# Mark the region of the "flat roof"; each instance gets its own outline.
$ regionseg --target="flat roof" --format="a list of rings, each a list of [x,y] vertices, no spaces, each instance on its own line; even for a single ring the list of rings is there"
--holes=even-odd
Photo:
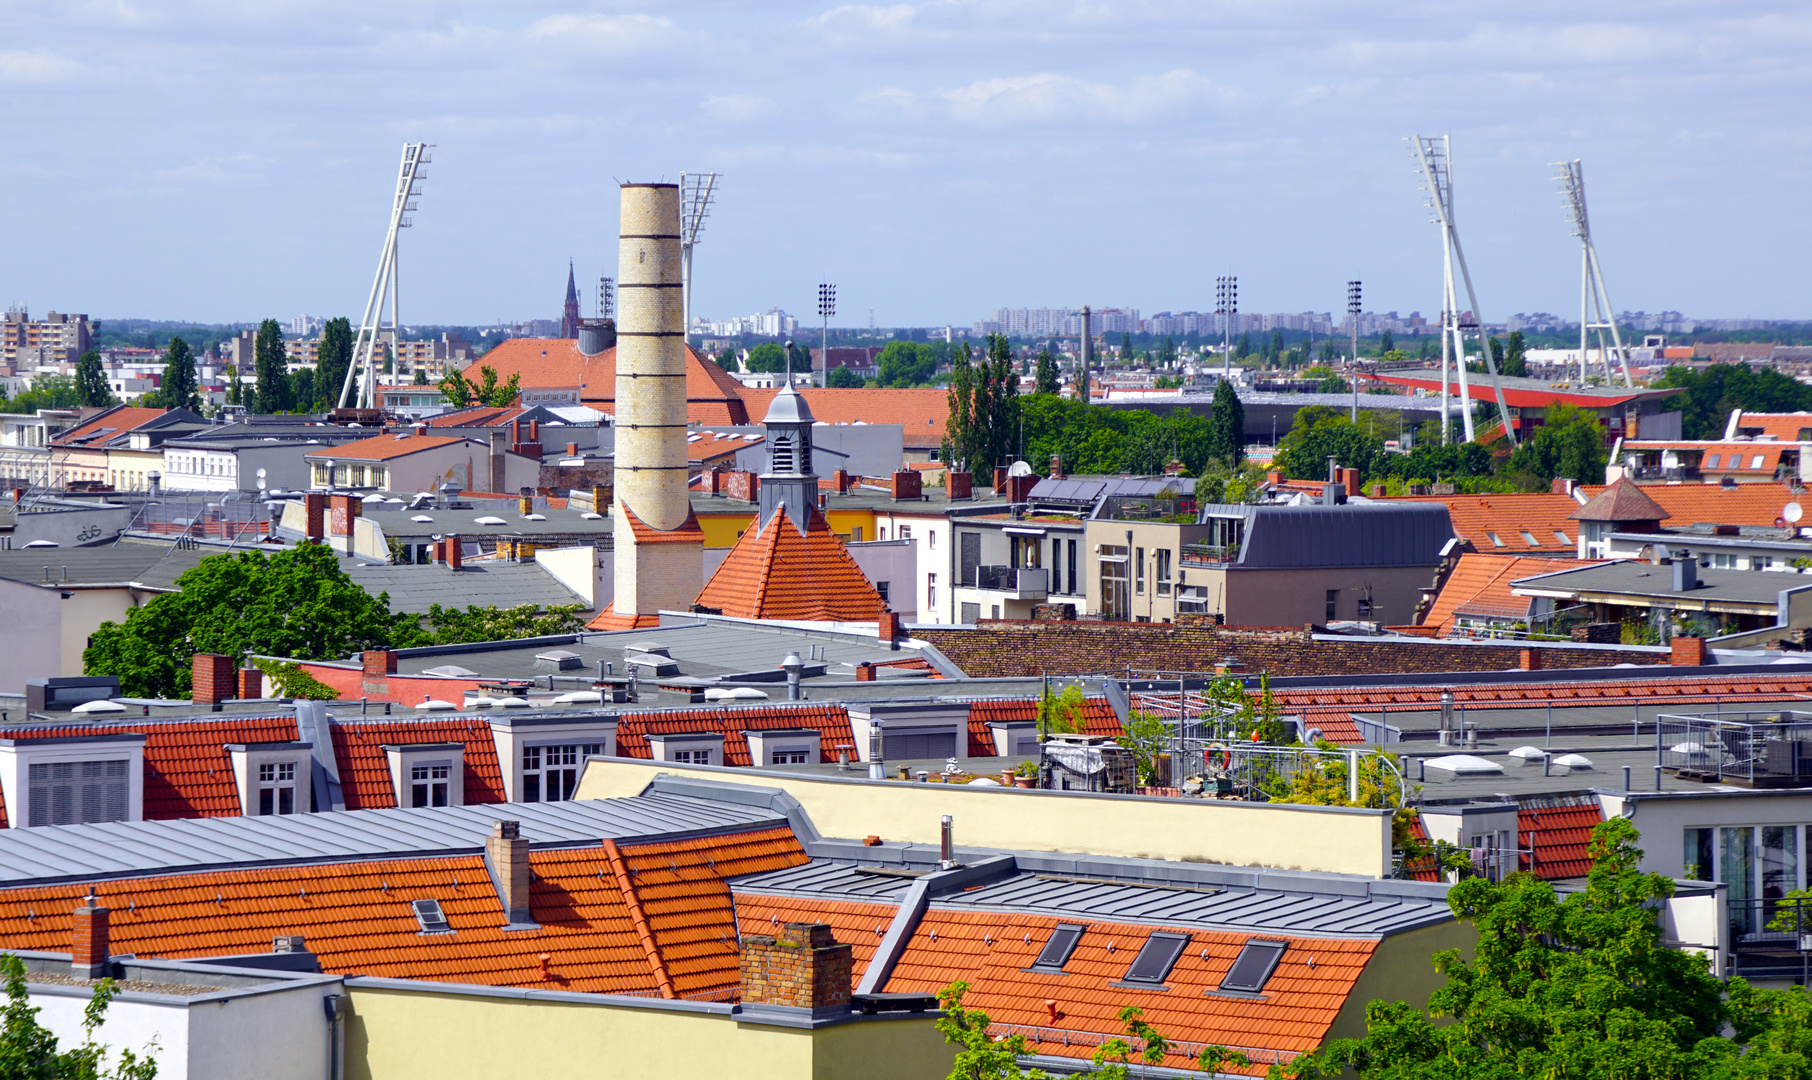
[[[1645,560],[1620,560],[1554,573],[1517,579],[1510,584],[1516,595],[1576,594],[1589,593],[1653,598],[1686,604],[1711,602],[1775,606],[1782,591],[1812,587],[1812,580],[1799,581],[1801,575],[1767,571],[1745,571],[1699,567],[1697,574],[1699,587],[1688,592],[1674,591],[1672,566],[1651,564]]]

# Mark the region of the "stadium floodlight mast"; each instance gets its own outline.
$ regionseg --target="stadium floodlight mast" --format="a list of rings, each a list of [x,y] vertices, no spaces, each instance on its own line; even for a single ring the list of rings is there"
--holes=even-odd
[[[1362,281],[1352,280],[1347,283],[1348,303],[1348,311],[1351,323],[1352,359],[1350,370],[1352,381],[1353,400],[1351,418],[1352,422],[1356,425],[1359,404],[1358,395],[1358,350],[1357,341],[1362,303]]]
[[[681,244],[684,285],[682,298],[684,335],[691,335],[691,297],[693,278],[692,265],[693,251],[708,215],[720,173],[681,173]]]
[[[1237,276],[1217,276],[1217,306],[1216,313],[1221,319],[1223,325],[1224,377],[1230,379],[1232,375],[1231,352],[1231,325],[1237,314]]]
[[[1580,360],[1580,375],[1582,382],[1587,378],[1588,333],[1595,330],[1607,383],[1614,380],[1610,350],[1606,350],[1605,331],[1610,331],[1611,347],[1621,367],[1626,386],[1633,387],[1627,352],[1616,324],[1590,229],[1581,161],[1576,160],[1553,163],[1560,172],[1556,177],[1568,209],[1573,233],[1582,242],[1582,274]]]
[[[399,230],[413,224],[409,215],[417,209],[416,199],[421,195],[420,181],[426,174],[421,167],[431,161],[428,151],[432,144],[411,143],[404,146],[391,214],[374,281],[354,344],[354,356],[348,368],[338,400],[338,407],[347,408],[356,381],[359,387],[357,408],[377,409],[375,356],[382,329],[382,309],[385,292],[389,294],[392,338],[401,333],[398,314],[397,271],[397,244]]]
[[[614,306],[614,279],[608,275],[600,277],[597,296],[596,317],[600,320],[609,320],[613,318]]]
[[[822,360],[821,364],[823,385],[827,386],[830,367],[828,347],[828,319],[835,314],[835,301],[836,285],[828,283],[821,283],[818,288],[818,308],[822,321],[822,336],[821,340]]]
[[[1511,424],[1495,359],[1483,329],[1475,294],[1455,223],[1449,136],[1409,138],[1420,169],[1422,185],[1434,222],[1442,231],[1444,278],[1443,294],[1442,405],[1443,442],[1449,441],[1448,383],[1450,361],[1456,366],[1459,381],[1464,435],[1470,443],[1475,437],[1466,366],[1465,333],[1469,328],[1477,333],[1507,439],[1515,447],[1516,435]],[[1469,311],[1463,314],[1458,305],[1454,268],[1456,261],[1468,296]]]

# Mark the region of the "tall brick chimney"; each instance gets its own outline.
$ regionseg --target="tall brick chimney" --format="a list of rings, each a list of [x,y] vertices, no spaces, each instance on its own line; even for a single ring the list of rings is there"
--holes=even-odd
[[[852,997],[852,946],[837,943],[829,925],[797,922],[785,924],[778,936],[751,935],[741,938],[741,997],[744,1004],[763,1004],[831,1013],[848,1011]]]
[[[496,881],[500,900],[510,923],[531,923],[529,842],[520,835],[520,823],[513,820],[502,820],[495,823],[491,835],[486,838],[486,854]]]
[[[98,979],[106,976],[110,952],[110,910],[98,904],[92,886],[83,905],[74,909],[71,972],[74,977],[82,979]]]
[[[325,522],[328,499],[327,493],[305,493],[303,498],[305,519],[305,538],[311,542],[320,542],[325,536]]]
[[[197,652],[192,656],[192,703],[214,705],[234,697],[236,689],[234,658],[227,656]]]

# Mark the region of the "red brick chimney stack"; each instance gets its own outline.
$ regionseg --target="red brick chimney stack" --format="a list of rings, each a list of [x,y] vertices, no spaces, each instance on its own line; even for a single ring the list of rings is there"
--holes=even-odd
[[[197,652],[192,656],[192,702],[196,704],[216,705],[236,695],[234,659],[228,656]]]
[[[852,946],[837,943],[829,925],[798,922],[785,924],[778,936],[750,935],[741,938],[741,985],[743,1002],[829,1012],[847,1011],[852,999]]]
[[[77,978],[93,980],[106,977],[110,952],[110,910],[98,904],[91,885],[87,899],[73,911],[73,931],[71,973]]]

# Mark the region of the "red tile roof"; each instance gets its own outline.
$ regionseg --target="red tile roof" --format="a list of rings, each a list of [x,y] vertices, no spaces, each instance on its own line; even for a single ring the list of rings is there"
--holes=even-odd
[[[651,760],[653,754],[648,734],[723,734],[724,765],[748,766],[753,763],[743,731],[814,729],[820,731],[820,762],[834,762],[838,747],[855,747],[847,712],[841,705],[813,704],[776,704],[768,706],[692,708],[668,711],[627,712],[619,714],[616,735],[618,756]]]
[[[112,951],[167,958],[268,951],[273,935],[302,933],[326,972],[648,996],[657,990],[652,970],[600,847],[531,851],[531,911],[541,929],[505,932],[503,911],[481,855],[277,867],[106,881],[95,888],[99,901],[112,910]],[[780,870],[807,860],[790,830],[770,829],[623,848],[624,857],[637,867],[637,892],[660,912],[656,937],[694,993],[721,989],[724,966],[695,940],[734,940],[735,930],[722,877]],[[0,946],[68,952],[73,917],[87,884],[0,890]],[[411,909],[412,899],[437,899],[454,933],[424,936]],[[550,953],[550,979],[542,981],[537,958]]]
[[[1509,584],[1519,578],[1574,569],[1596,563],[1572,559],[1467,553],[1462,555],[1444,582],[1423,622],[1444,634],[1451,630],[1459,615],[1469,615],[1519,619],[1528,616],[1533,598],[1514,596]]]
[[[688,435],[687,452],[689,461],[696,463],[709,463],[732,457],[741,450],[761,445],[765,440],[765,436],[746,440],[742,435],[713,432],[703,432]]]
[[[852,946],[852,977],[856,982],[862,978],[897,910],[894,906],[833,900],[817,897],[771,896],[737,892],[735,896],[736,923],[739,935],[773,935],[788,922],[802,921],[829,925],[837,942]]]
[[[295,741],[298,735],[293,717],[236,716],[215,721],[164,723],[105,723],[68,727],[10,730],[6,737],[17,739],[64,737],[131,732],[145,734],[144,757],[143,817],[153,820],[241,815],[239,797],[231,760],[223,747],[228,744]],[[0,828],[6,825],[6,808],[0,803]]]
[[[876,620],[886,604],[816,508],[810,509],[806,532],[802,535],[781,507],[762,529],[745,531],[697,597],[697,605],[730,616],[757,619],[823,620],[856,622]]]
[[[997,755],[993,734],[988,724],[998,722],[1036,722],[1038,701],[1029,698],[1006,700],[979,700],[971,702],[968,722],[969,742],[968,754],[972,757],[992,757]],[[1084,698],[1084,734],[1110,737],[1122,734],[1123,729],[1111,705],[1103,698]]]
[[[162,416],[166,410],[159,408],[147,408],[127,406],[120,406],[92,417],[72,428],[60,433],[51,440],[51,446],[71,446],[82,445],[87,438],[106,429],[109,438],[131,430]]]
[[[474,406],[427,418],[424,422],[432,428],[443,427],[486,427],[507,425],[511,420],[526,413],[527,409],[517,406],[505,407]]]
[[[903,445],[909,448],[923,449],[940,446],[945,436],[949,411],[947,390],[939,388],[799,388],[816,420],[829,424],[899,424],[903,426]],[[779,389],[743,388],[741,397],[753,422],[760,422]]]
[[[1670,514],[1669,524],[1676,528],[1695,523],[1773,526],[1787,503],[1803,497],[1784,484],[1770,483],[1738,484],[1728,488],[1715,484],[1642,484],[1642,491]],[[1580,491],[1591,497],[1603,492],[1606,488],[1595,486],[1581,486]]]
[[[572,339],[513,339],[501,343],[466,369],[470,373],[478,366],[490,366],[503,382],[516,373],[524,389],[578,387],[582,404],[614,414],[616,389],[615,346],[593,357],[583,356]],[[689,423],[709,425],[738,425],[752,422],[743,401],[741,384],[688,346],[686,384]]]
[[[1570,515],[1574,520],[1600,522],[1659,522],[1672,516],[1660,504],[1646,494],[1640,486],[1625,477],[1599,492]]]
[[[1740,430],[1759,429],[1761,434],[1771,436],[1783,442],[1812,441],[1806,439],[1806,434],[1812,434],[1812,413],[1785,413],[1779,414],[1757,413],[1744,411],[1739,415],[1737,425]]]
[[[983,1012],[1005,1033],[1038,1028],[1034,1052],[1086,1059],[1103,1038],[1124,1035],[1125,1027],[1116,1014],[1129,1004],[1144,1009],[1143,1019],[1171,1039],[1256,1050],[1259,1063],[1249,1072],[1263,1076],[1266,1061],[1286,1060],[1321,1045],[1377,946],[1375,938],[1313,939],[1264,934],[1256,936],[1290,943],[1259,999],[1214,993],[1251,934],[1063,919],[1050,916],[946,910],[934,906],[924,916],[884,988],[890,992],[936,992],[959,978],[972,984],[963,1006]],[[1147,937],[1156,930],[1172,930],[1190,937],[1162,989],[1118,985]],[[1056,924],[1082,921],[1088,928],[1061,974],[1026,971]],[[1189,1068],[1191,1053],[1178,1053],[1160,1064]],[[1052,1023],[1045,1002],[1055,1001],[1059,1019]]]
[[[366,722],[336,719],[331,726],[334,750],[347,810],[394,808],[398,803],[384,745],[458,742],[463,744],[464,801],[467,805],[507,802],[495,741],[488,723],[473,719],[393,721]]]
[[[1525,806],[1518,809],[1518,847],[1529,851],[1520,857],[1520,867],[1542,878],[1551,880],[1584,877],[1591,869],[1588,851],[1592,832],[1604,819],[1596,800],[1588,804],[1540,808]]]
[[[1569,518],[1581,505],[1567,494],[1539,493],[1499,493],[1426,497],[1413,497],[1415,501],[1436,501],[1447,505],[1455,535],[1469,542],[1476,551],[1509,554],[1532,552],[1575,553],[1578,528]]]
[[[1412,860],[1406,860],[1404,866],[1405,873],[1412,880],[1435,882],[1443,880],[1437,861],[1431,853]],[[1410,818],[1410,834],[1413,840],[1426,849],[1430,846],[1431,840],[1419,811]]]
[[[461,436],[408,435],[382,435],[307,452],[303,457],[339,460],[355,460],[372,461],[391,460],[416,453],[471,441]]]

